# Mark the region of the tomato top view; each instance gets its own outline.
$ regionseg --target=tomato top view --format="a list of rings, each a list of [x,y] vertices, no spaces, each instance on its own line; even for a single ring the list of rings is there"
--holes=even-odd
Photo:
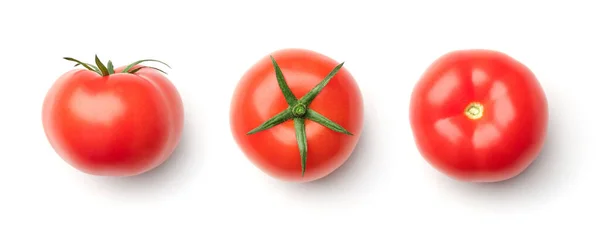
[[[326,176],[342,165],[349,157],[354,149],[362,132],[363,118],[363,105],[361,92],[351,74],[343,67],[343,63],[337,63],[328,57],[313,51],[298,49],[286,49],[275,52],[271,55],[260,60],[242,77],[235,91],[231,106],[231,128],[235,139],[248,158],[264,172],[278,179],[301,182],[312,181]]]
[[[446,54],[434,62],[425,72],[414,88],[410,104],[410,121],[416,144],[423,157],[438,170],[455,179],[473,182],[495,182],[512,178],[524,171],[538,156],[545,141],[548,122],[548,108],[546,96],[534,74],[523,64],[503,53],[489,50],[460,50]]]
[[[171,154],[178,144],[182,134],[183,124],[183,103],[175,87],[162,73],[161,69],[139,65],[143,62],[162,62],[150,59],[138,61],[126,66],[115,68],[110,60],[105,66],[96,56],[95,65],[82,62],[72,58],[64,58],[85,68],[71,70],[63,75],[52,85],[45,98],[43,106],[43,127],[50,144],[63,159],[80,171],[90,174],[104,176],[131,176],[143,173],[152,169],[164,162]]]

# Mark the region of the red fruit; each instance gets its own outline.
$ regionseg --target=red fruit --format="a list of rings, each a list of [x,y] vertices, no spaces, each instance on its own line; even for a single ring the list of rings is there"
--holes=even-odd
[[[106,66],[96,57],[96,66],[70,58],[65,59],[76,62],[86,68],[69,71],[59,78],[48,91],[43,106],[43,126],[50,144],[63,159],[77,169],[90,174],[108,176],[132,176],[151,170],[162,163],[171,155],[181,138],[183,126],[183,103],[174,85],[158,69],[137,65],[143,62],[156,60],[144,60],[133,63],[129,66],[114,69],[110,60]]]
[[[362,132],[363,118],[363,105],[361,93],[351,74],[347,70],[330,58],[312,51],[297,49],[289,49],[276,52],[260,60],[246,72],[238,84],[231,105],[231,128],[236,141],[250,161],[267,174],[283,180],[302,182],[315,180],[326,176],[342,165],[352,153]]]
[[[462,50],[449,53],[436,60],[425,72],[414,88],[410,105],[410,120],[415,141],[423,157],[435,168],[453,178],[460,180],[478,182],[492,182],[505,180],[520,174],[536,159],[545,141],[548,119],[548,108],[546,96],[534,74],[523,64],[503,53],[486,50]]]

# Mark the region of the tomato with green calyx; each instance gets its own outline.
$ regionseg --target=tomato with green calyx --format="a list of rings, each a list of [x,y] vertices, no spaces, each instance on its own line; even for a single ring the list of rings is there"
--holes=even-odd
[[[127,66],[115,68],[110,60],[105,66],[96,55],[95,65],[82,62],[72,58],[64,58],[85,68],[69,71],[59,78],[48,91],[43,104],[43,128],[50,143],[59,156],[75,168],[85,173],[103,176],[131,176],[141,174],[158,166],[168,159],[180,141],[183,127],[183,104],[177,89],[165,76],[162,70],[148,66],[142,66],[141,63],[152,61],[167,64],[151,59],[137,61]]]
[[[410,121],[416,144],[422,155],[432,166],[449,176],[458,180],[476,182],[495,182],[509,179],[521,173],[537,158],[545,141],[548,122],[548,108],[546,96],[535,75],[523,64],[502,52],[487,50],[460,50],[446,54],[434,62],[425,72],[415,86],[410,103]]]
[[[325,55],[313,51],[301,49],[287,49],[277,51],[259,61],[247,71],[238,84],[232,100],[230,118],[234,138],[245,154],[259,169],[273,177],[287,181],[306,182],[323,178],[341,166],[351,155],[361,135],[363,122],[363,101],[359,88],[353,77],[344,67]]]

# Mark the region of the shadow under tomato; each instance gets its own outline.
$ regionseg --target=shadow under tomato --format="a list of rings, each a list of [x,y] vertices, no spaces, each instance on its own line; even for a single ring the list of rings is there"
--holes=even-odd
[[[143,197],[145,196],[154,197],[158,195],[171,195],[186,184],[187,179],[191,178],[192,169],[196,166],[191,162],[203,162],[197,157],[201,156],[190,151],[192,142],[197,142],[197,140],[191,132],[192,128],[184,128],[180,142],[174,152],[167,160],[157,167],[145,173],[139,175],[128,177],[102,177],[96,178],[96,182],[100,183],[99,188],[113,194],[122,195],[129,197]],[[184,127],[192,127],[188,124],[184,124]],[[187,113],[185,117],[190,117]]]
[[[441,187],[446,187],[451,194],[456,196],[462,201],[486,205],[490,203],[497,205],[504,205],[513,206],[518,209],[523,204],[529,203],[536,204],[542,203],[555,197],[557,193],[566,188],[566,183],[568,180],[567,164],[568,160],[560,135],[565,126],[558,121],[551,118],[549,123],[546,141],[543,148],[538,157],[525,171],[515,177],[504,181],[493,183],[468,183],[455,181],[438,173],[438,181]]]

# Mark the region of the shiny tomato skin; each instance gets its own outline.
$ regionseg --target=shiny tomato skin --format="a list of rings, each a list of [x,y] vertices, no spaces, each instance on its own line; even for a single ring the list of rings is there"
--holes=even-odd
[[[545,141],[548,122],[548,107],[546,95],[536,77],[525,65],[504,53],[491,50],[458,50],[446,54],[435,61],[424,73],[414,88],[410,103],[410,120],[415,142],[422,156],[437,170],[457,180],[475,182],[495,182],[509,179],[520,174],[537,158]],[[466,108],[474,102],[480,103],[483,113],[467,113]]]
[[[173,83],[160,72],[153,69],[147,68],[143,68],[137,72],[136,75],[148,80],[148,81],[153,83],[157,88],[166,98],[169,108],[166,110],[173,114],[174,135],[172,137],[172,141],[169,141],[170,145],[169,147],[170,151],[174,151],[178,145],[181,139],[183,133],[184,123],[184,110],[183,101],[180,95],[178,90]],[[115,72],[120,72],[127,66],[123,66],[115,68]],[[143,65],[136,65],[131,69],[135,69]]]
[[[175,87],[158,71],[151,69],[143,69],[134,74],[117,73],[125,67],[116,68],[116,74],[103,77],[92,71],[80,69],[69,71],[59,78],[52,86],[45,97],[42,114],[44,131],[51,145],[61,158],[77,169],[88,174],[103,176],[132,176],[144,173],[158,166],[170,156],[180,140],[183,127],[183,107],[181,99]]]
[[[293,121],[288,121],[264,131],[249,135],[247,133],[274,115],[288,107],[276,80],[274,68],[270,58],[266,56],[253,65],[242,77],[237,86],[232,99],[230,117],[231,129],[235,140],[250,161],[255,164],[258,168],[272,177],[286,181],[297,182],[305,182],[317,180],[326,176],[341,166],[351,155],[361,135],[363,123],[363,102],[360,90],[352,75],[344,66],[315,99],[309,107],[347,129],[352,135],[347,135],[336,132],[310,120],[306,119],[306,129],[308,148],[305,176],[301,176],[301,160],[295,135]],[[339,63],[324,55],[313,51],[302,49],[283,49],[272,53],[273,58],[277,61],[293,94],[299,99],[326,77],[329,72]]]

